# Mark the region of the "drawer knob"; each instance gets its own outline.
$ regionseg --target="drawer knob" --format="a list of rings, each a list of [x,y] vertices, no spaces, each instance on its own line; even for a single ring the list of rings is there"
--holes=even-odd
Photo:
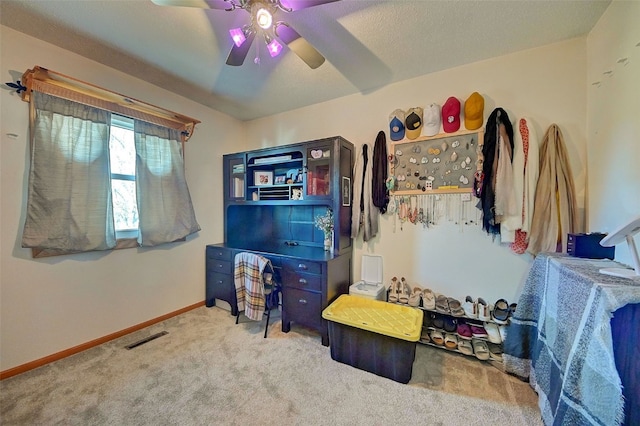
[[[222,284],[223,282],[223,280],[218,280],[218,284]]]
[[[224,266],[220,264],[216,265],[220,268],[221,268]]]
[[[307,300],[303,299],[299,299],[299,303],[303,304],[307,304],[308,303]]]
[[[298,265],[298,268],[301,269],[306,270],[308,269],[306,265],[301,263],[301,264]]]
[[[300,278],[299,281],[299,283],[305,285],[307,284],[307,280],[303,278]]]

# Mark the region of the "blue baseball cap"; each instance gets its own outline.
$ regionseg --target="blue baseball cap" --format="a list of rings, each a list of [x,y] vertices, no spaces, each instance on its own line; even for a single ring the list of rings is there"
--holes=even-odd
[[[405,135],[405,112],[400,109],[395,109],[389,117],[390,123],[390,139],[394,141],[398,141],[403,139]]]

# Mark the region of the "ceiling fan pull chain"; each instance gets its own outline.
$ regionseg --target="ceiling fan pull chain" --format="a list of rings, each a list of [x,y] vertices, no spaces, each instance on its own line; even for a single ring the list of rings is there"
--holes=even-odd
[[[260,43],[255,43],[256,51],[256,55],[254,59],[254,62],[256,65],[260,65],[259,48]]]

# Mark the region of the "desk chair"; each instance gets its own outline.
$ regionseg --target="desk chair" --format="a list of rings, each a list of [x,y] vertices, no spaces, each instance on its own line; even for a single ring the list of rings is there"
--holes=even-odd
[[[270,318],[271,310],[278,307],[281,293],[281,287],[274,278],[274,271],[270,261],[262,256],[249,252],[241,252],[236,255],[234,261],[234,282],[236,289],[237,310],[236,321],[237,325],[239,321],[240,312],[243,311],[246,317],[253,320],[259,321],[266,312],[267,319],[264,336],[266,339]]]

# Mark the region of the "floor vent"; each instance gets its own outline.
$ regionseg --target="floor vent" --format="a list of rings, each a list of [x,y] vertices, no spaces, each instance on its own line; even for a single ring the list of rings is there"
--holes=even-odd
[[[149,342],[162,336],[168,334],[167,330],[162,332],[158,333],[150,336],[138,341],[126,346],[124,347],[129,350],[135,348]]]

